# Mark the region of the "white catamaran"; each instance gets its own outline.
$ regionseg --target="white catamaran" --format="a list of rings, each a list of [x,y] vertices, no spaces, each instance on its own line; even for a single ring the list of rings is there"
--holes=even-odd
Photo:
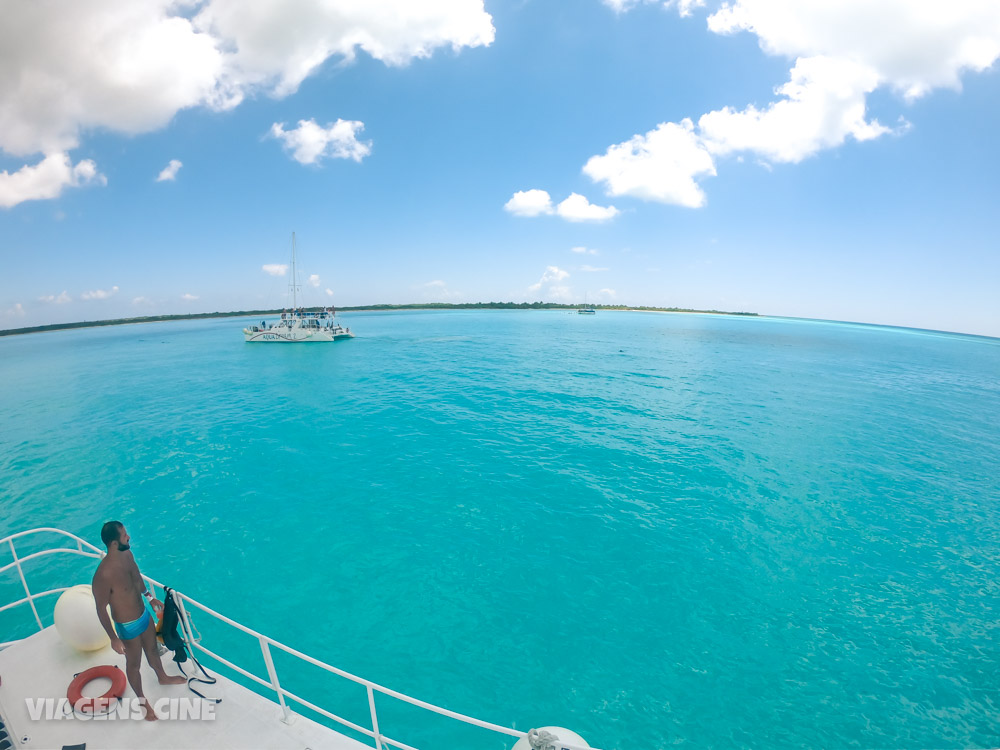
[[[262,320],[260,326],[254,325],[245,327],[243,331],[246,342],[282,342],[286,343],[309,342],[330,342],[354,337],[349,328],[342,327],[335,317],[335,313],[332,307],[316,311],[306,311],[298,307],[297,290],[295,233],[292,237],[292,251],[291,276],[289,287],[292,299],[292,307],[290,311],[282,312],[280,320],[272,323]]]

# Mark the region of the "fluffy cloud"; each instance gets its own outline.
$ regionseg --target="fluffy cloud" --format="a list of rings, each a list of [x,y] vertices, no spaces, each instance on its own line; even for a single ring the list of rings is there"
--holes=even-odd
[[[357,140],[357,133],[365,127],[361,121],[347,121],[340,119],[324,128],[318,125],[314,119],[300,120],[296,129],[284,131],[284,123],[274,123],[269,135],[281,141],[294,159],[302,164],[313,164],[325,157],[351,159],[358,162],[371,153],[371,141],[363,142]]]
[[[595,267],[588,265],[582,265],[579,270],[582,272],[605,272],[611,269],[605,267]]]
[[[541,291],[543,287],[548,287],[550,296],[555,289],[560,296],[568,291],[566,287],[557,284],[570,276],[568,272],[555,266],[548,266],[538,282],[528,287],[528,292],[536,292]]]
[[[700,177],[716,175],[715,166],[712,158],[694,131],[693,123],[687,118],[680,123],[663,123],[644,135],[636,135],[629,141],[611,146],[604,155],[591,157],[583,168],[584,173],[596,181],[605,183],[608,193],[612,195],[627,195],[642,199],[693,207],[699,207],[705,204],[705,195],[695,180]]]
[[[185,301],[195,301],[199,299],[198,295],[188,293],[184,293],[186,294],[181,295],[181,299]]]
[[[213,100],[222,71],[223,55],[215,39],[198,31],[190,20],[178,14],[177,2],[162,0],[135,3],[124,0],[92,0],[84,3],[62,2],[56,4],[18,3],[5,6],[0,42],[0,148],[14,155],[51,154],[76,147],[81,129],[106,128],[120,132],[139,133],[164,126],[179,109]]]
[[[236,0],[209,0],[194,19],[196,26],[228,46],[223,77],[230,89],[238,91],[261,86],[277,97],[295,92],[301,82],[332,56],[351,62],[359,49],[388,65],[404,65],[416,58],[427,58],[439,47],[463,48],[489,45],[494,39],[492,20],[484,9],[482,0],[371,0],[361,3],[344,0],[258,0],[251,4]]]
[[[266,273],[272,276],[284,276],[287,272],[289,266],[286,264],[266,264],[262,266],[262,270]]]
[[[0,172],[0,207],[9,208],[25,201],[57,198],[65,187],[75,187],[93,184],[106,184],[106,178],[98,172],[95,163],[91,160],[83,160],[73,165],[67,153],[56,153],[45,157],[42,161],[33,166],[27,165],[12,174],[5,171]]]
[[[40,297],[39,301],[47,303],[64,304],[71,302],[71,298],[65,289],[60,295],[48,295]]]
[[[26,313],[21,303],[15,303],[13,306],[5,311],[5,314],[10,317],[14,317],[19,318],[24,317]]]
[[[598,291],[598,295],[603,298],[612,299],[616,298],[617,295],[616,290],[608,288],[604,288]]]
[[[251,4],[230,0],[101,0],[5,3],[0,33],[0,150],[23,158],[35,154],[69,163],[67,152],[77,146],[82,132],[102,129],[127,134],[149,132],[165,126],[181,109],[203,106],[220,111],[237,106],[247,95],[259,90],[279,98],[294,92],[302,81],[333,56],[349,63],[359,50],[389,65],[402,65],[447,46],[455,50],[491,44],[495,35],[492,20],[480,0],[371,0],[362,4],[345,0],[256,0]],[[0,178],[0,205],[10,206],[25,200],[57,197],[58,189],[13,191],[8,181],[23,171]],[[64,180],[60,186],[81,184]]]
[[[798,162],[822,149],[840,146],[848,135],[859,141],[869,140],[889,132],[889,128],[865,120],[866,95],[876,88],[878,81],[874,71],[861,65],[825,57],[800,58],[791,72],[791,80],[775,92],[787,98],[772,104],[763,111],[751,106],[740,112],[726,108],[703,115],[698,124],[700,138],[707,150],[718,156],[740,151],[752,152],[778,162]]]
[[[311,286],[317,288],[320,286],[320,278],[318,274],[313,274],[309,276],[307,283]]]
[[[330,297],[334,296],[333,295],[333,293],[332,289],[328,288],[325,291],[326,295]]]
[[[598,222],[608,220],[618,215],[619,211],[613,206],[603,207],[591,204],[585,196],[574,193],[555,206],[548,191],[537,189],[515,192],[504,208],[507,212],[520,217],[533,217],[543,215],[557,215],[570,222]]]
[[[700,7],[704,5],[704,0],[603,0],[604,4],[611,8],[617,13],[621,13],[641,4],[661,4],[664,8],[676,7],[680,15],[683,17],[690,15],[692,9],[696,7]]]
[[[181,161],[174,159],[172,159],[166,167],[161,171],[156,179],[157,182],[168,181],[174,181],[179,170],[183,165]]]
[[[846,0],[811,2],[796,0],[732,0],[708,17],[708,28],[718,34],[755,33],[764,52],[795,60],[788,82],[774,90],[779,99],[760,109],[751,105],[741,110],[728,107],[701,115],[696,128],[691,119],[659,124],[655,129],[608,148],[607,153],[590,158],[583,172],[606,187],[608,193],[690,207],[704,206],[705,196],[698,181],[716,174],[716,158],[745,153],[767,168],[770,162],[796,163],[825,149],[838,147],[849,138],[859,141],[871,140],[890,132],[889,128],[865,118],[868,95],[886,86],[913,100],[938,87],[959,88],[962,72],[987,70],[1000,56],[1000,4],[992,0],[958,0],[944,5],[936,0]],[[637,0],[604,0],[621,13],[637,4]],[[694,4],[680,1],[676,6],[683,16]]]
[[[91,291],[83,292],[81,295],[81,300],[102,300],[107,299],[116,294],[119,290],[119,286],[114,286],[109,290],[104,290],[100,289]]]
[[[0,148],[12,154],[53,153],[75,147],[82,129],[102,128],[133,134],[161,128],[181,109],[205,105],[219,110],[237,105],[247,93],[259,88],[278,97],[293,93],[301,82],[332,56],[351,61],[359,49],[389,65],[403,65],[415,58],[426,57],[441,46],[457,49],[491,44],[494,37],[493,21],[480,0],[437,0],[415,3],[410,0],[373,0],[362,4],[339,0],[257,0],[250,6],[237,0],[145,0],[91,0],[87,2],[19,3],[6,6],[0,37]]]
[[[578,246],[571,248],[571,252],[579,254],[599,255],[598,250],[589,248],[582,246]]]
[[[755,33],[764,52],[790,58],[824,56],[869,68],[880,82],[888,84],[910,98],[922,96],[934,88],[944,87],[959,88],[962,71],[986,71],[1000,56],[1000,5],[994,0],[955,0],[945,3],[935,0],[842,0],[804,3],[797,0],[736,0],[725,4],[707,20],[709,29],[723,35],[745,31]]]
[[[554,210],[551,198],[548,192],[540,189],[532,189],[525,191],[515,192],[509,201],[504,205],[504,209],[515,216],[530,217],[552,214]]]
[[[614,206],[602,207],[590,203],[586,197],[576,193],[572,193],[556,207],[556,214],[570,222],[600,222],[610,220],[620,213]]]

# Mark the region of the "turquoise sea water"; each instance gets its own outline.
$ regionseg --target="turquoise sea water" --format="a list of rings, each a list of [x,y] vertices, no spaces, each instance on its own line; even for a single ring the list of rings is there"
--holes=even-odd
[[[417,698],[520,729],[548,724],[567,725],[601,748],[955,748],[1000,746],[1000,471],[1000,340],[904,330],[781,319],[666,314],[465,311],[344,314],[357,339],[326,346],[246,345],[234,319],[123,326],[0,338],[0,535],[40,525],[55,525],[98,541],[100,523],[115,516],[128,526],[143,571],[292,646]],[[420,748],[505,748],[512,743],[379,698],[381,730]],[[278,658],[282,683],[358,723],[368,724],[365,690]],[[264,675],[258,646],[195,616],[207,643]],[[39,586],[89,581],[87,565],[54,562],[33,567]],[[0,613],[0,637],[30,633],[30,613]],[[5,602],[17,597],[20,584],[11,576],[0,579]]]

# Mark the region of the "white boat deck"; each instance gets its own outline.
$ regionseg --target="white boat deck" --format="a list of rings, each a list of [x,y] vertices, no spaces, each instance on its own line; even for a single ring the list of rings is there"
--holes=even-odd
[[[359,750],[372,748],[296,713],[290,725],[283,722],[280,706],[215,672],[216,685],[196,685],[206,696],[222,698],[222,702],[213,706],[214,719],[163,719],[153,722],[127,718],[111,720],[69,718],[32,720],[27,699],[63,699],[74,675],[96,665],[116,665],[124,669],[125,659],[108,646],[99,651],[82,654],[64,643],[52,625],[39,632],[0,651],[0,714],[16,748],[54,750],[85,743],[86,750],[189,749],[229,750],[255,748],[281,750]],[[153,704],[162,697],[199,700],[185,685],[161,686],[143,657],[142,680],[145,694]],[[107,680],[94,681],[84,695],[99,695],[107,689]],[[179,673],[168,652],[163,659],[168,674]],[[126,688],[125,699],[134,698],[131,688]]]

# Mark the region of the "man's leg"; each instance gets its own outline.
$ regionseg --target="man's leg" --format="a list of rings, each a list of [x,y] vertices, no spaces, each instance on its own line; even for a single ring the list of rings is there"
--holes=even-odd
[[[137,637],[122,641],[125,650],[126,664],[126,673],[128,681],[140,702],[144,712],[144,718],[149,721],[158,719],[152,708],[148,705],[143,692],[140,673],[141,657],[142,650],[141,637]]]
[[[147,660],[157,676],[160,685],[175,684],[185,684],[187,681],[185,677],[179,675],[175,676],[171,676],[167,675],[164,669],[158,652],[156,638],[155,626],[151,618],[148,626],[144,632],[136,640],[141,642],[141,646],[146,655]]]

